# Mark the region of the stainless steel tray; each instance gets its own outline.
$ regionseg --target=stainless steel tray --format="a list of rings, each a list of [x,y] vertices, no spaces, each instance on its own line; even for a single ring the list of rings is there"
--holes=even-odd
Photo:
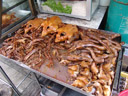
[[[56,60],[54,61],[55,65],[53,68],[48,68],[46,65],[46,63],[41,65],[40,71],[35,70],[29,67],[21,62],[16,61],[12,59],[10,59],[2,55],[0,55],[0,61],[4,63],[5,64],[12,66],[17,65],[27,69],[46,78],[47,78],[60,84],[76,91],[88,96],[92,96],[91,93],[88,93],[80,89],[70,85],[71,83],[72,82],[67,82],[67,81],[69,77],[67,70],[67,67],[65,67],[60,64]],[[118,92],[118,84],[120,76],[121,69],[122,63],[123,54],[124,50],[123,52],[124,49],[122,47],[122,49],[119,53],[117,61],[117,65],[115,74],[115,78],[113,82],[112,91],[112,92],[116,92],[114,91]],[[10,34],[10,36],[12,36],[14,31],[15,31],[19,28],[21,24],[17,25],[15,28],[11,29],[10,30],[10,31],[5,34],[4,35],[0,43],[0,45],[3,43],[4,39],[8,38],[8,34]],[[102,31],[104,30],[101,31],[108,33],[109,34],[114,34],[114,33],[106,31]],[[120,42],[121,38],[120,36],[118,39],[117,37],[117,41]],[[82,27],[78,26],[83,29],[88,29],[83,27]],[[22,24],[26,22],[27,22],[27,20],[23,22],[22,23]],[[10,33],[11,31],[11,35]]]

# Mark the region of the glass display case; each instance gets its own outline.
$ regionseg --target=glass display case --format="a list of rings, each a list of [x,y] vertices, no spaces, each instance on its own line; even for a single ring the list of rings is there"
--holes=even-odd
[[[61,15],[72,17],[84,19],[89,20],[91,20],[91,18],[97,9],[99,5],[99,0],[37,0],[38,8],[39,6],[39,11],[42,13],[48,13],[52,14]]]
[[[2,29],[2,33],[3,33],[11,28],[16,25],[17,25],[17,23],[21,21],[26,17],[31,14],[30,10],[28,4],[29,6],[28,0],[2,0],[2,27],[1,25]]]

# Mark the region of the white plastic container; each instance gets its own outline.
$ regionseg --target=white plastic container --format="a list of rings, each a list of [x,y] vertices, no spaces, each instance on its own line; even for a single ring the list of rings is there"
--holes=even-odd
[[[110,2],[110,0],[100,0],[100,6],[109,6]]]

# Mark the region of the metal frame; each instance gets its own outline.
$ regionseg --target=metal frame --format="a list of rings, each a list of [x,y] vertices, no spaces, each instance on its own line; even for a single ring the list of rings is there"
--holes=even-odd
[[[3,11],[2,10],[2,1],[4,0],[0,0],[0,5],[1,3],[0,8],[0,19],[1,17],[0,22],[0,38],[3,38],[3,35],[5,38],[5,35],[9,33],[12,28],[16,29],[15,28],[15,24],[17,26],[19,23],[23,21],[27,18],[32,17],[33,14],[30,13],[24,17],[17,21],[12,24],[11,24],[8,26],[2,29],[2,14],[3,14],[9,11],[14,8],[15,8],[21,4],[22,4],[28,1],[29,0],[23,0],[20,2],[19,2],[12,6]]]
[[[21,96],[21,93],[19,91],[10,79],[1,66],[0,67],[0,71],[5,78],[9,83],[15,92],[18,96]]]
[[[36,16],[37,14],[36,8],[35,5],[34,0],[28,0],[29,2],[29,6],[33,16]]]
[[[8,64],[12,64],[13,66],[13,64],[18,65],[31,71],[41,76],[51,80],[58,83],[59,84],[67,87],[68,88],[72,89],[78,92],[88,96],[92,96],[91,93],[88,93],[82,90],[80,90],[80,89],[70,85],[61,81],[54,78],[50,77],[45,74],[38,72],[40,71],[35,70],[20,62],[10,59],[7,58],[7,57],[0,55],[0,61],[8,65]],[[118,83],[115,82],[119,82],[119,79],[116,78],[120,77],[120,73],[119,75],[120,71],[120,70],[122,62],[119,61],[121,60],[123,53],[123,51],[121,50],[119,55],[118,58],[117,63],[117,67],[114,81],[112,82],[114,82],[113,85],[114,86],[118,86]],[[103,31],[102,29],[102,31],[110,34],[114,34],[114,33],[107,31]],[[78,26],[81,28],[88,29],[88,28]],[[114,88],[116,87],[112,87]]]
[[[36,82],[36,86],[37,84],[40,88],[40,89],[38,87],[38,90],[42,90],[41,89],[41,86],[38,81],[35,74],[33,72],[29,71],[24,77],[17,85],[16,87],[14,84],[6,73],[0,65],[0,71],[4,77],[7,81],[7,82],[0,78],[0,80],[2,80],[5,84],[9,85],[14,91],[16,94],[16,96],[20,96],[24,95],[25,92],[27,88],[32,82]],[[29,82],[29,85],[24,89],[23,90],[21,93],[18,89],[20,85],[21,87],[22,84],[27,78],[31,78],[32,80],[33,81]],[[30,92],[29,95],[31,94]],[[8,83],[9,83],[10,84],[8,84]]]

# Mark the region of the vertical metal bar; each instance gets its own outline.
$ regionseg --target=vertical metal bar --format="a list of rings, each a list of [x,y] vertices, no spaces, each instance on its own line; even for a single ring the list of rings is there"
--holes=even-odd
[[[0,38],[1,40],[2,28],[2,0],[0,0]]]
[[[87,20],[90,20],[92,15],[92,0],[87,0],[86,7],[86,14]],[[87,11],[87,9],[88,9],[88,10]]]
[[[0,65],[0,70],[3,75],[5,78],[9,83],[12,87],[15,92],[16,92],[18,96],[22,95],[21,94],[12,82],[8,76],[2,68]]]
[[[29,0],[29,6],[33,16],[36,16],[37,15],[36,6],[35,8],[34,0]]]
[[[66,87],[64,87],[58,95],[58,96],[62,96],[66,89]]]

